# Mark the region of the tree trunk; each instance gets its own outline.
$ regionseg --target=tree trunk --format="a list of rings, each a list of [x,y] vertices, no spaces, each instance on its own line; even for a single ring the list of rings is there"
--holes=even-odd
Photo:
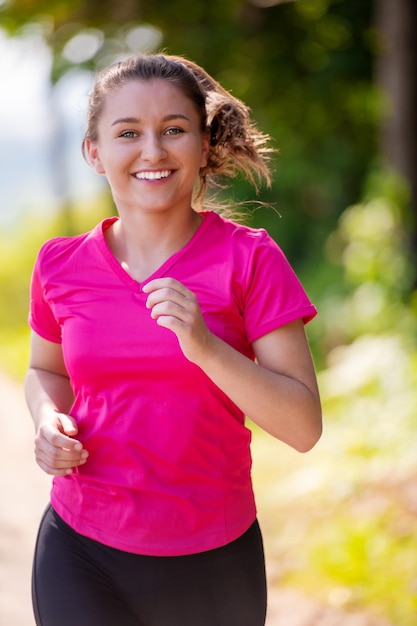
[[[414,217],[414,222],[411,240],[414,254],[417,254],[417,39],[416,35],[417,17],[417,0],[376,0],[376,25],[381,37],[381,50],[377,62],[376,72],[377,82],[387,98],[388,109],[383,121],[381,132],[382,152],[385,161],[405,178],[410,188],[412,209]]]

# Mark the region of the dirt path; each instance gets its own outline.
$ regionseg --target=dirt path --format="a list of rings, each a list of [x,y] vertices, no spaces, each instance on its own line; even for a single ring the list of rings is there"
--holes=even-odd
[[[48,500],[50,479],[36,467],[33,457],[33,429],[25,404],[21,387],[0,374],[0,538],[0,626],[34,626],[30,595],[30,578],[32,554],[39,519]],[[361,614],[347,614],[334,608],[321,606],[298,591],[286,588],[278,591],[270,584],[269,607],[267,626],[390,626]],[[268,576],[272,581],[275,565],[272,537],[264,536],[268,567]],[[261,471],[273,471],[274,450],[269,454],[255,454],[257,465],[265,465]],[[268,512],[260,505],[261,526],[263,517],[267,518]]]
[[[50,479],[36,468],[33,458],[33,428],[25,406],[22,389],[0,374],[0,457],[1,461],[0,484],[0,624],[7,626],[30,626],[34,624],[30,600],[30,577],[32,553],[39,518],[48,500]]]

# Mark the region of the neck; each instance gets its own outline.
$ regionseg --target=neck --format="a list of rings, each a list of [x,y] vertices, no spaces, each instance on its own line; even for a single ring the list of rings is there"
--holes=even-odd
[[[190,210],[181,214],[171,215],[163,213],[149,216],[140,214],[124,216],[120,215],[119,219],[114,225],[114,235],[118,242],[123,244],[129,250],[153,250],[156,248],[170,247],[178,242],[181,244],[184,240],[188,241],[197,229],[202,219],[201,215],[190,208]]]
[[[163,213],[150,216],[137,215],[121,216],[107,232],[106,237],[109,246],[114,255],[126,270],[137,280],[141,282],[150,275],[170,257],[186,245],[196,232],[203,218],[191,208],[190,211],[179,215],[169,216]]]

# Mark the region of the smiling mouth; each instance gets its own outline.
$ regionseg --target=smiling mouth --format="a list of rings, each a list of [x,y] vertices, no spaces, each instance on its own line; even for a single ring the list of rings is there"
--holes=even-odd
[[[172,172],[172,170],[164,170],[162,171],[155,171],[139,172],[134,175],[136,179],[143,180],[160,180],[166,178],[170,176]]]

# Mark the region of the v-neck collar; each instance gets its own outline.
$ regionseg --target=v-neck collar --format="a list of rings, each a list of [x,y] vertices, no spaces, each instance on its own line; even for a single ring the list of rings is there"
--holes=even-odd
[[[106,241],[104,233],[109,227],[120,218],[116,217],[106,218],[96,226],[94,235],[99,248],[102,254],[116,275],[130,288],[135,291],[141,291],[144,285],[154,279],[166,276],[170,269],[188,252],[203,235],[210,226],[216,215],[213,211],[205,211],[200,213],[204,218],[193,235],[185,245],[172,255],[147,278],[140,282],[136,280],[123,268],[121,264],[111,251]]]

